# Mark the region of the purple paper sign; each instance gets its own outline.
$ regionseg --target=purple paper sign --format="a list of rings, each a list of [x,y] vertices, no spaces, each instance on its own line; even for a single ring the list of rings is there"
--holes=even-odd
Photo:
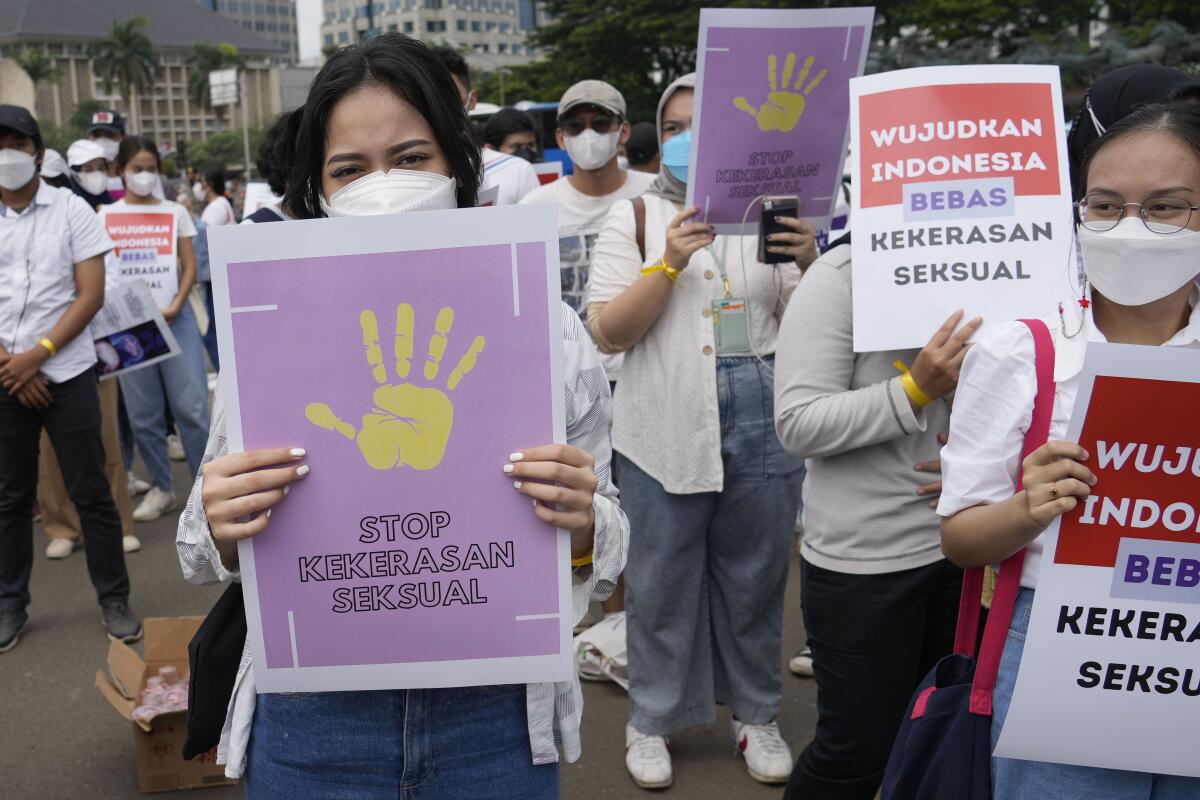
[[[721,233],[741,234],[743,217],[747,219],[745,234],[757,233],[757,206],[748,208],[759,196],[800,196],[800,216],[826,231],[834,213],[848,138],[849,110],[848,81],[863,72],[873,16],[872,8],[804,10],[702,10],[700,28],[697,91],[693,123],[694,134],[687,203],[701,208],[700,214]]]
[[[317,683],[294,676],[314,668],[434,664],[561,655],[559,540],[500,469],[513,451],[556,441],[553,372],[560,343],[551,341],[548,252],[543,240],[400,251],[227,262],[228,310],[220,309],[232,341],[236,387],[236,414],[244,449],[303,446],[311,471],[273,512],[268,531],[252,541],[252,567],[265,661],[258,675],[291,674],[265,683],[274,688],[356,688],[343,678]],[[432,674],[394,669],[370,674],[372,688],[509,682],[534,678]],[[220,246],[224,254],[240,252],[227,235]]]

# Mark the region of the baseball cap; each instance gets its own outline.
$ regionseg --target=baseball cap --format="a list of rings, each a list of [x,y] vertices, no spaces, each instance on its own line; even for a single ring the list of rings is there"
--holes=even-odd
[[[91,124],[87,132],[90,134],[97,131],[102,131],[124,135],[125,131],[125,122],[123,117],[119,112],[109,109],[99,109],[92,115]]]
[[[599,107],[624,117],[626,110],[626,103],[620,92],[613,86],[603,81],[597,80],[584,80],[573,85],[564,94],[560,100],[558,111],[558,115],[560,119],[575,107],[582,105],[591,105]]]
[[[0,108],[0,128],[8,128],[26,136],[40,138],[40,129],[32,114],[24,107],[4,103]]]
[[[55,150],[51,148],[46,148],[40,172],[41,176],[49,178],[57,177],[64,174],[68,171],[68,166],[62,156]]]
[[[80,167],[97,158],[106,158],[104,149],[96,142],[85,138],[72,143],[67,150],[67,162],[70,167]]]

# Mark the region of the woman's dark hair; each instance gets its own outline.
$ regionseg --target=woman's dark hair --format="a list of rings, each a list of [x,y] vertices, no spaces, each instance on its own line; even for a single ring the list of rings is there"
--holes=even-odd
[[[283,204],[285,209],[295,218],[316,218],[325,216],[320,207],[321,184],[329,124],[335,104],[360,87],[375,84],[388,88],[417,109],[431,127],[435,138],[450,167],[450,177],[458,182],[457,201],[459,208],[476,205],[480,171],[480,154],[472,139],[467,116],[450,74],[433,52],[422,43],[402,34],[382,34],[365,45],[343,47],[329,59],[314,80],[302,113],[295,142],[295,154]]]
[[[485,143],[498,150],[510,134],[527,132],[533,133],[537,139],[537,131],[535,121],[526,113],[514,108],[502,108],[490,117],[483,128],[482,135]]]
[[[218,195],[225,195],[225,186],[226,176],[222,169],[209,169],[204,174],[204,182]]]
[[[471,90],[471,78],[468,64],[462,54],[456,50],[444,45],[431,48],[432,52],[453,76],[457,77],[468,92]]]
[[[280,197],[285,193],[288,175],[293,159],[295,138],[302,115],[302,108],[279,116],[265,135],[258,150],[256,166],[260,174],[267,182],[272,193]]]
[[[149,137],[141,135],[127,135],[121,140],[115,161],[118,173],[123,173],[130,160],[141,152],[149,152],[155,157],[158,172],[162,171],[161,157],[154,141]]]
[[[1081,177],[1081,188],[1085,193],[1088,183],[1088,174],[1092,160],[1099,151],[1109,144],[1134,134],[1159,131],[1171,134],[1180,140],[1200,158],[1200,101],[1184,98],[1175,101],[1141,106],[1109,127],[1104,134],[1089,147],[1082,162]]]

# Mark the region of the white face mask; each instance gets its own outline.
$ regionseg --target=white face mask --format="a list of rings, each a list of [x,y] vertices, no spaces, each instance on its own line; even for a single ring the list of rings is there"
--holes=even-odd
[[[619,146],[620,129],[602,136],[589,127],[577,136],[564,136],[565,149],[572,160],[579,168],[586,170],[596,170],[610,162],[616,154]]]
[[[105,159],[111,162],[115,160],[119,149],[119,142],[115,140],[105,137],[99,137],[93,141],[100,146],[104,153]]]
[[[33,179],[37,168],[34,156],[19,150],[7,148],[0,150],[0,187],[11,191],[15,191],[24,187]]]
[[[1077,232],[1087,278],[1094,288],[1114,303],[1126,306],[1140,306],[1164,298],[1188,283],[1200,273],[1200,232],[1189,230],[1168,234],[1158,234],[1147,229],[1140,218],[1135,215],[1125,217],[1110,231],[1096,232],[1080,226]]]
[[[412,170],[394,169],[388,172],[375,172],[358,179],[332,194],[327,200],[322,196],[320,202],[322,209],[327,216],[363,216],[425,210],[441,210],[457,208],[456,181],[434,173]]]
[[[124,179],[125,184],[129,191],[138,196],[143,197],[151,195],[158,183],[158,174],[154,172],[141,171],[143,172],[127,173]]]
[[[83,189],[90,194],[95,195],[102,194],[106,189],[108,185],[108,178],[107,174],[101,171],[92,171],[84,173],[78,173],[77,178]]]
[[[193,196],[198,201],[204,201],[206,194],[202,184],[198,182],[195,182],[192,187]]]

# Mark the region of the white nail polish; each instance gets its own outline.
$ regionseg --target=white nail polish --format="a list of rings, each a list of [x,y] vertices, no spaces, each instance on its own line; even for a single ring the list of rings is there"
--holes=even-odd
[[[290,486],[284,486],[283,488],[283,492],[285,496],[290,492]]]
[[[297,475],[302,477],[306,475],[311,471],[309,465],[305,464],[297,468],[296,473]]]
[[[269,519],[273,510],[269,509],[266,512],[266,517]]]
[[[515,462],[523,460],[524,456],[522,452],[515,452],[509,455],[510,461]]]
[[[513,485],[514,489],[519,490],[521,489],[522,485],[523,485],[521,481],[514,481]]]
[[[290,455],[297,458],[304,457],[306,453],[305,449],[301,448],[294,448],[289,451]]]
[[[502,468],[503,472],[507,474],[514,472],[514,466],[511,464],[505,464]]]

